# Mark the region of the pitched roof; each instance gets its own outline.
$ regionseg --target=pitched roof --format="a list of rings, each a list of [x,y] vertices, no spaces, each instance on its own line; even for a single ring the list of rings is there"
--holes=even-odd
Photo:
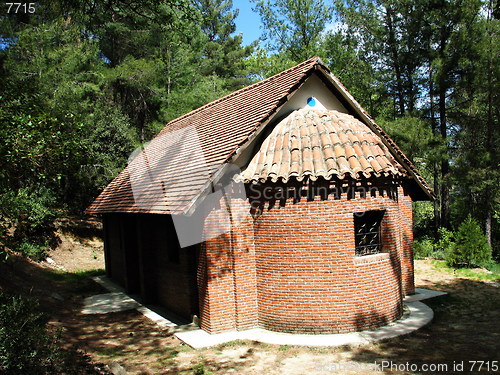
[[[334,178],[343,179],[347,176],[354,179],[384,176],[407,177],[407,172],[395,159],[379,137],[370,130],[367,125],[350,115],[333,110],[317,110],[308,108],[294,111],[274,127],[250,162],[248,166],[240,175],[243,182],[250,183],[264,182],[269,179],[274,183],[280,179],[285,183],[291,178],[301,181],[306,177],[314,181],[321,177],[327,180]]]
[[[378,126],[332,74],[319,58],[315,57],[269,78],[246,87],[210,103],[169,122],[162,130],[103,191],[87,209],[87,213],[110,213],[115,212],[144,213],[180,213],[187,212],[210,186],[211,180],[220,165],[237,157],[248,143],[310,75],[316,72],[322,75],[345,103],[355,114],[385,145],[411,178],[426,195],[433,196],[432,191],[411,163],[385,132]],[[178,152],[180,143],[182,150]],[[398,170],[397,164],[392,165]]]

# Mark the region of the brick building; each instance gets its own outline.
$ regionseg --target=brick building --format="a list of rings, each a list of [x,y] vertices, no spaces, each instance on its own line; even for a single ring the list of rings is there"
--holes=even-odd
[[[397,319],[402,315],[402,297],[414,292],[413,269],[412,201],[431,199],[434,194],[412,164],[391,139],[370,117],[319,59],[313,58],[279,74],[244,88],[171,121],[129,164],[105,189],[86,211],[103,216],[107,274],[131,293],[139,293],[145,303],[158,303],[187,320],[198,315],[201,328],[211,333],[260,327],[275,331],[305,333],[331,333],[355,331],[381,325]]]

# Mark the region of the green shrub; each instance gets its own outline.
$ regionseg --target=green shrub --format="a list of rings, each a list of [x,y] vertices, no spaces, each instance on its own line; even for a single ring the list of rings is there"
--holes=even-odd
[[[9,224],[4,220],[0,217],[0,262],[5,262],[8,258],[8,253],[6,244],[6,240],[8,236],[8,232]]]
[[[50,207],[55,204],[55,200],[50,191],[44,188],[41,188],[36,191],[30,191],[27,189],[20,189],[9,197],[10,199],[10,217],[14,218],[17,224],[15,230],[14,237],[21,242],[26,239],[41,238],[44,242],[52,239],[51,235],[54,228],[53,223],[56,216],[54,211]]]
[[[434,253],[434,245],[432,241],[428,239],[425,239],[421,241],[415,241],[414,244],[414,258],[417,259],[423,259],[428,257],[432,257]]]
[[[24,255],[32,259],[37,262],[41,261],[47,258],[47,245],[28,242],[29,241],[24,241],[18,246],[17,250]]]
[[[435,250],[434,257],[438,259],[445,259],[447,255],[452,249],[455,245],[454,238],[454,233],[447,229],[442,227],[438,229],[438,233],[439,239],[435,245],[434,250]]]
[[[469,215],[460,225],[455,234],[455,242],[448,250],[446,256],[447,263],[451,266],[483,266],[491,261],[492,252],[487,242],[486,236],[483,233],[478,222]]]
[[[493,260],[490,261],[485,263],[483,266],[484,267],[498,277],[497,278],[497,279],[500,278],[500,263],[498,263]]]
[[[414,242],[414,257],[417,259],[422,259],[430,257],[437,259],[445,259],[446,255],[451,248],[454,244],[453,237],[454,237],[454,233],[444,228],[439,228],[439,239],[436,243],[430,239],[426,238],[422,240]]]
[[[55,203],[55,199],[51,192],[44,188],[30,190],[26,188],[15,191],[10,191],[0,195],[0,214],[1,220],[0,227],[0,245],[22,253],[36,260],[42,260],[46,249],[57,245],[58,239],[54,231],[54,220],[56,216],[55,211],[51,208]]]
[[[39,305],[35,300],[29,298],[14,296],[10,296],[0,293],[0,374],[37,374],[54,373],[59,352],[56,348],[57,337],[49,335],[46,330],[46,317],[38,311]]]
[[[433,228],[434,224],[434,211],[433,206],[431,202],[423,201],[418,201],[413,203],[413,216],[414,234],[416,239],[423,240],[433,236],[434,232]]]

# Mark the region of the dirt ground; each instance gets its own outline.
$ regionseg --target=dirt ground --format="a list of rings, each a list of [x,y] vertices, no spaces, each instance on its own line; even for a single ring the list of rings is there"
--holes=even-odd
[[[59,230],[58,235],[61,239],[61,244],[54,250],[50,252],[49,257],[55,263],[49,263],[62,270],[72,272],[84,270],[104,269],[104,260],[103,243],[98,237],[82,238],[68,231]]]
[[[497,283],[478,281],[474,278],[458,277],[435,260],[419,260],[415,262],[417,286],[449,292],[448,296],[438,297],[427,302],[435,311],[435,318],[429,325],[407,336],[360,347],[316,348],[277,346],[247,341],[237,341],[202,350],[194,350],[135,311],[130,311],[99,315],[84,315],[80,313],[83,297],[105,292],[87,276],[104,267],[102,244],[98,239],[82,240],[77,236],[63,234],[62,245],[49,255],[53,262],[38,264],[13,256],[7,265],[0,263],[0,289],[30,294],[40,299],[42,308],[50,315],[50,326],[62,329],[61,346],[74,357],[73,366],[67,373],[90,374],[102,374],[112,369],[116,374],[119,368],[129,374],[378,374],[443,374],[454,373],[461,374],[478,373],[479,361],[484,361],[480,373],[496,373],[493,361],[500,361],[500,289]],[[383,369],[382,365],[393,367]]]
[[[57,230],[56,234],[61,239],[60,243],[56,249],[51,251],[49,255],[50,260],[54,260],[47,265],[69,272],[104,269],[104,255],[102,238],[102,226],[101,222],[95,219],[88,219],[84,220],[72,217],[70,218],[59,219],[56,223]]]

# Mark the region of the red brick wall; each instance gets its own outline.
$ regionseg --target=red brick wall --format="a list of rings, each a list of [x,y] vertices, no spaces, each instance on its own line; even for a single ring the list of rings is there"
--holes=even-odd
[[[261,215],[256,219],[255,227],[259,312],[259,324],[266,329],[288,332],[334,333],[353,331],[375,326],[398,318],[401,312],[400,269],[398,260],[397,225],[399,218],[397,200],[382,196],[360,198],[358,193],[355,199],[350,199],[344,194],[338,199],[331,195],[324,200],[317,196],[311,202],[305,197],[294,203],[294,198],[288,198],[283,206],[276,205],[269,210],[269,204],[265,205]],[[383,227],[384,249],[390,254],[361,259],[370,263],[358,263],[354,253],[354,212],[385,208]]]
[[[412,201],[409,195],[404,194],[403,188],[399,188],[398,192],[399,194],[399,198],[400,220],[399,227],[401,231],[400,235],[402,252],[400,254],[402,266],[402,282],[404,295],[414,294],[414,273],[413,250],[413,218]]]
[[[413,286],[413,271],[411,248],[411,200],[398,189],[392,188],[392,193],[376,193],[363,196],[358,193],[348,198],[348,194],[317,196],[312,200],[305,197],[291,197],[278,201],[263,201],[256,210],[252,210],[253,218],[249,217],[230,232],[207,241],[201,246],[198,276],[200,295],[200,313],[201,327],[212,333],[236,329],[240,330],[257,326],[276,331],[304,333],[331,333],[355,331],[377,326],[397,319],[401,315],[402,291],[410,291]],[[386,209],[382,226],[383,254],[356,258],[354,247],[354,212]],[[210,214],[205,224],[209,232],[210,226],[223,220],[227,206],[221,201],[221,209]],[[241,201],[238,210],[249,209]]]
[[[212,239],[208,240],[201,244],[200,248],[198,270],[198,283],[200,310],[200,320],[201,328],[209,332],[216,332],[235,329],[235,314],[233,260],[231,248],[230,232]],[[219,216],[215,213],[209,216],[205,224],[208,227],[218,220]]]
[[[211,227],[220,227],[221,223],[228,220],[232,222],[233,230],[204,242],[200,248],[198,272],[198,282],[200,302],[200,327],[209,332],[218,332],[226,330],[242,330],[257,326],[257,296],[253,220],[249,213],[248,203],[241,201],[231,201],[231,216],[228,215],[228,204],[223,197],[220,207],[209,214],[205,222],[206,237],[211,237]],[[239,216],[237,211],[246,214],[246,218],[241,222],[236,221]]]

